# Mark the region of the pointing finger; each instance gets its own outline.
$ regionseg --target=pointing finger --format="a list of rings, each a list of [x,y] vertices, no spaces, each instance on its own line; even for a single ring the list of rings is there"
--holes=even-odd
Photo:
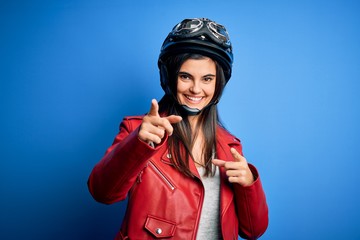
[[[160,126],[164,129],[165,129],[169,136],[171,136],[173,132],[173,126],[171,124],[177,123],[181,121],[183,119],[179,116],[173,115],[168,116],[163,118],[161,118],[161,123],[158,125]]]
[[[172,124],[177,123],[181,121],[182,121],[182,117],[180,116],[175,115],[171,115],[166,117],[165,118]]]
[[[159,107],[157,102],[156,99],[152,99],[151,103],[151,107],[149,113],[147,114],[153,116],[157,116],[159,115],[158,110],[159,112]]]
[[[216,159],[212,159],[212,163],[217,166],[222,167],[224,167],[226,162],[227,161]]]
[[[235,161],[237,162],[246,161],[246,160],[235,148],[231,148],[230,150],[233,156]]]

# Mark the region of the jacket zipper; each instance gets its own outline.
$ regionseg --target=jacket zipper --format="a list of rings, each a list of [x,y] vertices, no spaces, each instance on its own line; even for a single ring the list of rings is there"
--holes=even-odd
[[[158,175],[165,183],[173,192],[175,189],[175,187],[161,171],[150,161],[149,160],[149,165]]]
[[[141,183],[142,181],[142,175],[145,169],[148,165],[148,162],[140,172],[137,177],[137,183]]]

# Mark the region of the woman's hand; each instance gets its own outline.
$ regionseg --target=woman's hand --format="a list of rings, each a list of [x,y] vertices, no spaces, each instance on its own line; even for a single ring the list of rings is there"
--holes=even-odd
[[[247,186],[251,185],[254,181],[254,177],[251,171],[245,158],[238,153],[235,148],[230,148],[231,152],[234,158],[234,161],[226,161],[217,159],[213,159],[212,161],[214,165],[225,168],[226,174],[228,177],[229,182],[233,183],[237,183],[243,186]]]
[[[159,112],[159,107],[157,101],[153,98],[151,105],[150,111],[143,119],[138,135],[139,139],[147,143],[154,143],[159,144],[166,133],[170,136],[173,132],[173,128],[171,124],[177,123],[181,121],[182,119],[180,116],[172,115],[165,117],[160,117]]]

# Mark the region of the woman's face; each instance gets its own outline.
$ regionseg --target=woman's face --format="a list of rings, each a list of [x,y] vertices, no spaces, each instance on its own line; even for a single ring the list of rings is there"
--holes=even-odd
[[[216,66],[214,61],[207,57],[202,58],[204,59],[189,59],[184,62],[180,68],[177,79],[177,98],[180,104],[185,105],[191,108],[196,108],[200,110],[210,103],[214,95],[216,83]]]

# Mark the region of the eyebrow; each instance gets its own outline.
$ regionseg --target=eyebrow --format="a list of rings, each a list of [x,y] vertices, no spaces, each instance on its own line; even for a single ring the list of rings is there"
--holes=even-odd
[[[208,73],[210,74],[207,74],[201,77],[216,77],[216,75],[214,74]],[[182,72],[178,72],[178,75],[182,74],[192,76],[191,74],[187,72],[181,71]]]

